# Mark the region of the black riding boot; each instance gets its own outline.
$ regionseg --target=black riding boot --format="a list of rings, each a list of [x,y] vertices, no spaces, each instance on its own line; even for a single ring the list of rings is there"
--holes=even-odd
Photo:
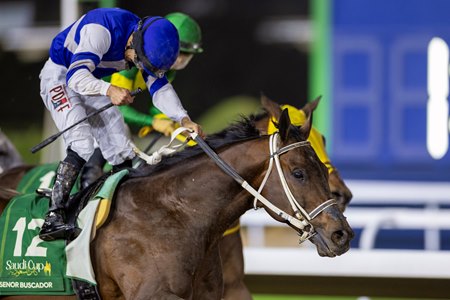
[[[45,221],[40,231],[39,236],[43,241],[51,241],[57,239],[64,239],[66,236],[66,231],[68,227],[65,222],[65,204],[70,194],[72,188],[77,178],[80,168],[78,168],[74,165],[65,161],[61,161],[57,169],[56,177],[52,192],[51,201],[51,205],[45,219]]]
[[[81,173],[80,179],[80,183],[81,189],[84,189],[94,182],[103,175],[103,167],[107,161],[103,157],[101,152],[99,148],[96,148],[94,152],[87,162],[84,166]]]

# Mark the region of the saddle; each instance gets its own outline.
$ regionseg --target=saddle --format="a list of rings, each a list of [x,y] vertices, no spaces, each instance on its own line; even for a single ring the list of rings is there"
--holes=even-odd
[[[65,272],[71,281],[63,285],[61,279],[51,279],[58,280],[59,289],[54,289],[48,294],[59,293],[69,294],[75,292],[78,299],[89,300],[101,299],[98,292],[96,284],[90,283],[89,280],[79,280],[78,278],[85,279],[86,277],[78,276],[76,268],[85,269],[92,269],[85,267],[90,265],[89,251],[90,235],[107,220],[115,188],[121,183],[128,172],[127,170],[123,170],[110,177],[111,173],[106,174],[93,183],[85,189],[72,194],[67,203],[66,208],[67,223],[72,231],[68,236],[65,242],[62,240],[49,242],[46,246],[52,248],[57,247],[66,253],[64,260],[56,259],[47,260],[52,264],[46,262],[47,256],[43,257],[46,268],[44,271],[49,270],[50,275],[53,269],[53,276],[63,275]],[[26,189],[22,187],[22,192],[29,192],[22,195],[27,197],[40,206],[42,211],[46,211],[49,202],[43,200],[51,197],[51,189],[47,188],[38,188],[37,193],[30,193],[30,189],[34,184],[29,181]],[[76,221],[83,216],[89,221],[83,220],[79,229]],[[67,257],[67,267],[58,267],[59,261],[66,261]],[[48,276],[38,273],[37,276],[43,280]],[[30,286],[41,283],[37,281],[30,283]],[[34,176],[34,181],[40,177]],[[63,273],[56,273],[59,269]],[[21,294],[18,290],[15,294]],[[80,243],[81,238],[85,241]],[[45,292],[43,288],[39,291]],[[16,206],[22,206],[21,203]],[[36,215],[35,218],[41,218]],[[85,225],[90,222],[89,226]],[[13,200],[10,202],[18,202]],[[95,282],[95,279],[90,282]],[[82,264],[80,260],[84,261]],[[89,209],[88,213],[85,212]]]
[[[68,245],[76,239],[82,231],[77,225],[77,219],[81,212],[92,198],[94,196],[98,193],[112,173],[107,173],[101,177],[85,189],[71,195],[66,205],[65,212],[66,210],[66,218],[68,229],[66,243]],[[76,294],[78,299],[83,300],[97,300],[101,299],[96,285],[90,283],[79,279],[72,278],[72,285],[73,289]],[[103,201],[101,200],[97,208],[97,212],[95,218],[95,228],[98,229],[107,220],[109,213],[111,201]],[[50,199],[52,191],[50,188],[39,188],[35,191],[40,195]]]

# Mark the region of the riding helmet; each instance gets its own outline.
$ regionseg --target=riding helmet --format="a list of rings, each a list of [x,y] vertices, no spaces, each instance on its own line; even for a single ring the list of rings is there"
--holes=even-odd
[[[192,18],[184,13],[179,12],[175,12],[167,15],[164,17],[167,19],[173,24],[174,24],[178,31],[180,43],[180,51],[194,54],[203,52],[203,49],[201,47],[202,36],[200,27],[196,21]]]
[[[146,17],[141,20],[135,33],[133,39],[134,49],[136,50],[139,61],[141,61],[144,69],[149,73],[154,73],[159,77],[173,65],[179,53],[179,38],[177,30],[171,22],[162,17]]]

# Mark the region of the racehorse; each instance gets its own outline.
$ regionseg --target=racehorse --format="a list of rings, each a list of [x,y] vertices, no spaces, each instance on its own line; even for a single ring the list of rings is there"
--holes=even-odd
[[[145,172],[133,175],[119,187],[115,199],[115,207],[107,224],[99,230],[93,246],[94,267],[102,296],[106,299],[221,299],[221,271],[210,267],[220,265],[218,243],[224,231],[247,210],[252,207],[254,197],[246,192],[229,176],[216,167],[213,162],[195,147],[162,161],[159,165],[145,168]],[[328,172],[306,140],[311,127],[311,118],[300,128],[291,126],[289,117],[285,111],[279,118],[279,140],[259,133],[251,119],[244,120],[240,123],[208,138],[209,144],[252,186],[257,186],[264,181],[265,185],[261,195],[271,202],[258,202],[257,206],[264,207],[273,218],[294,228],[304,237],[305,233],[316,246],[319,255],[332,257],[345,253],[354,234],[339,209],[328,200],[331,196],[327,181]],[[280,178],[273,171],[267,178],[265,171],[269,164],[269,142],[274,142],[276,155],[279,150]],[[194,287],[197,277],[207,274],[211,280],[209,286],[216,297],[196,295]],[[280,177],[284,180],[304,215],[302,219],[286,199]],[[274,213],[280,210],[289,214]],[[272,204],[279,209],[274,210]]]
[[[243,246],[240,231],[239,219],[226,231],[220,243],[220,251],[224,283],[224,294],[223,298],[226,300],[232,300],[236,299],[243,300],[252,300],[251,294],[244,282],[244,267]],[[341,177],[336,167],[328,161],[326,165],[329,171],[328,183],[333,197],[337,202],[339,208],[343,213],[353,196],[350,190],[346,185],[344,181]],[[268,125],[272,117],[268,111],[277,112],[279,116],[281,113],[280,105],[263,95],[261,98],[262,106],[266,110],[262,114],[255,116],[255,125],[262,134],[268,134]],[[323,140],[312,144],[316,152],[321,151],[326,153],[325,144],[325,139],[320,135]],[[306,111],[311,110],[313,103],[309,102],[301,109]]]
[[[24,163],[19,153],[11,142],[5,134],[0,130],[0,174],[7,170],[17,166],[23,165]]]

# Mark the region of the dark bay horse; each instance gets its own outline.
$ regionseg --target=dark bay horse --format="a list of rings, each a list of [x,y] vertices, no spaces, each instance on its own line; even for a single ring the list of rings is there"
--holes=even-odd
[[[220,265],[218,243],[224,231],[247,210],[252,207],[253,197],[245,191],[230,177],[224,173],[206,156],[195,148],[166,159],[156,167],[148,167],[146,171],[125,181],[117,191],[114,210],[109,221],[99,232],[93,243],[94,267],[103,299],[220,299],[222,295],[221,287],[221,271],[210,267]],[[286,112],[279,119],[280,138],[278,146],[286,151],[279,158],[283,176],[293,196],[307,214],[328,201],[331,196],[327,181],[327,171],[311,147],[306,142],[311,126],[311,118],[300,128],[291,126]],[[333,257],[347,252],[353,233],[341,212],[336,205],[329,206],[309,220],[309,224],[301,229],[293,225],[300,223],[294,215],[294,210],[284,195],[284,191],[277,173],[272,171],[261,194],[272,204],[291,215],[291,219],[281,218],[265,205],[258,201],[258,206],[264,207],[273,218],[286,223],[301,233],[313,227],[316,234],[310,240],[315,244],[320,255]],[[269,136],[261,136],[251,120],[244,120],[239,124],[209,138],[209,142],[226,162],[232,166],[252,186],[258,186],[262,182],[269,163]],[[207,286],[212,293],[199,295],[195,293],[194,285],[198,277],[207,275],[211,280]],[[293,145],[292,149],[283,147]]]

